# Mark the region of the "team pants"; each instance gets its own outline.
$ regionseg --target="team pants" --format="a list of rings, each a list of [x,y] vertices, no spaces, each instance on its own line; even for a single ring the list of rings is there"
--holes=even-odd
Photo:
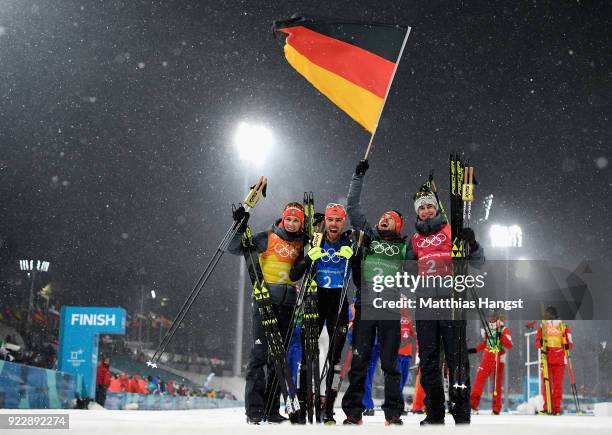
[[[272,388],[276,374],[272,361],[268,365],[268,347],[257,304],[253,301],[252,318],[253,345],[250,354],[246,372],[245,401],[246,416],[253,418],[262,418],[266,411],[265,407],[271,395],[270,413],[275,414],[279,411],[281,389],[277,386],[273,392]],[[293,310],[293,306],[281,305],[271,305],[276,315],[281,335],[284,339],[286,335]]]
[[[397,369],[399,372],[401,377],[400,380],[400,393],[403,398],[403,390],[410,376],[410,371],[411,363],[412,359],[410,355],[398,355],[397,362]]]
[[[498,361],[497,366],[497,372],[494,376],[496,354],[485,351],[481,363],[477,371],[470,398],[470,402],[472,409],[478,409],[485,382],[489,377],[495,377],[495,384],[496,384],[494,388],[492,410],[496,413],[500,413],[502,408],[502,389],[505,364]]]
[[[374,381],[376,369],[378,362],[379,356],[379,352],[378,343],[376,342],[373,347],[369,365],[367,371],[364,387],[363,406],[367,409],[374,409],[374,404],[372,396],[373,381]]]
[[[548,369],[549,374],[552,409],[553,414],[561,414],[562,391],[565,369],[565,364],[557,364],[553,365],[549,364]],[[544,398],[544,410],[547,411],[547,401],[545,384],[542,376],[542,394]]]
[[[425,402],[428,418],[435,420],[443,420],[445,413],[445,398],[440,366],[441,347],[443,348],[447,366],[450,372],[449,381],[450,388],[449,390],[450,400],[453,404],[451,411],[456,423],[470,423],[470,406],[469,399],[470,393],[469,370],[469,362],[467,356],[467,347],[465,343],[456,343],[455,335],[457,326],[454,321],[442,319],[432,320],[423,320],[418,318],[418,309],[416,325],[419,350],[421,374],[421,384],[425,391]],[[459,346],[463,346],[464,360],[466,377],[465,381],[467,388],[459,395],[452,387],[454,383],[453,370],[458,363]]]
[[[425,407],[424,401],[425,397],[425,392],[420,382],[421,375],[421,371],[419,368],[415,382],[415,392],[411,409],[412,412],[423,412]]]

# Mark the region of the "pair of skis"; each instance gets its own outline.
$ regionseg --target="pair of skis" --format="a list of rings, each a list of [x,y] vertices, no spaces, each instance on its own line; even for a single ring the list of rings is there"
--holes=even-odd
[[[451,235],[452,243],[453,275],[466,275],[468,268],[467,259],[469,255],[469,247],[461,237],[464,226],[469,227],[471,216],[471,204],[473,200],[474,168],[463,163],[459,154],[451,154],[449,163],[450,177]],[[469,376],[467,372],[466,337],[466,321],[464,309],[453,310],[453,323],[456,351],[455,359],[456,363],[453,368],[453,392],[461,396],[468,396],[467,380]]]
[[[315,278],[316,271],[313,263],[306,272],[297,291],[297,300],[291,316],[287,333],[284,340],[285,350],[289,346],[294,332],[297,319],[302,315],[302,333],[304,345],[303,351],[306,364],[306,379],[302,379],[299,375],[303,370],[298,371],[298,382],[300,393],[304,393],[303,399],[306,404],[306,412],[312,423],[315,413],[315,409],[320,409],[315,404],[315,393],[317,401],[319,396],[320,375],[318,359],[319,354],[318,345],[318,329],[317,288]],[[314,206],[313,192],[305,192],[303,205],[304,209],[304,228],[305,238],[311,246],[320,246],[322,241],[322,225],[315,229]],[[272,399],[275,394],[270,394],[265,409],[265,416],[271,413]],[[279,383],[278,376],[273,383],[272,393],[276,393]]]

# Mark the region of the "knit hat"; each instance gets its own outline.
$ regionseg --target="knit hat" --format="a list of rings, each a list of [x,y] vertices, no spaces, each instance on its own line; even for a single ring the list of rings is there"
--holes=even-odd
[[[304,213],[303,209],[299,207],[299,203],[289,203],[285,208],[282,214],[282,220],[283,220],[288,216],[293,216],[298,218],[303,226],[304,224]]]
[[[384,212],[382,216],[381,217],[385,215],[389,215],[394,220],[396,228],[395,231],[400,235],[404,224],[403,216],[402,215],[399,211],[395,210],[390,210],[385,212]]]
[[[331,203],[326,206],[325,213],[325,217],[331,216],[333,215],[341,217],[344,220],[346,220],[346,211],[343,205],[335,203]]]
[[[418,214],[419,207],[423,205],[433,205],[437,210],[439,206],[435,195],[425,183],[420,188],[418,192],[417,191],[413,197],[415,213]]]

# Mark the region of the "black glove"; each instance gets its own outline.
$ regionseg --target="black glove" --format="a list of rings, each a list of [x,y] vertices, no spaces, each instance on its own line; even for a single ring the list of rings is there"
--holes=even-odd
[[[464,240],[468,244],[471,249],[475,248],[477,244],[476,241],[474,232],[471,228],[467,227],[462,229],[461,236],[462,240]]]
[[[469,354],[473,354],[478,352],[477,351],[476,348],[469,348],[468,351]]]
[[[313,219],[314,223],[313,221],[315,227],[325,220],[325,215],[322,213],[318,213],[318,212],[314,214]]]
[[[238,233],[244,233],[248,224],[249,216],[250,218],[250,213],[246,211],[242,205],[232,211],[233,218],[235,222],[242,222],[238,229]]]
[[[363,176],[369,168],[369,164],[367,159],[363,160],[360,160],[356,167],[355,172],[355,174]]]

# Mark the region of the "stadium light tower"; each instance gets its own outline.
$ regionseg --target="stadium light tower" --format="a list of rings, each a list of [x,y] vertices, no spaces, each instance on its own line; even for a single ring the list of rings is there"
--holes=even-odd
[[[252,166],[261,167],[274,145],[274,136],[271,130],[267,126],[241,122],[237,128],[234,139],[234,144],[241,161],[246,162],[243,169],[244,175],[244,179],[243,190],[245,195],[249,187],[249,178],[251,174],[249,170]],[[246,265],[243,259],[239,257],[238,295],[237,293],[237,317],[235,334],[236,338],[235,342],[233,372],[234,376],[240,376],[242,368],[242,352],[244,321],[244,304],[246,280]]]
[[[37,273],[48,272],[50,265],[50,261],[39,260],[23,259],[19,261],[20,271],[26,272],[31,281],[28,306],[26,328],[26,336],[28,340],[28,345],[31,345],[32,317],[34,302],[34,292],[35,278]]]

